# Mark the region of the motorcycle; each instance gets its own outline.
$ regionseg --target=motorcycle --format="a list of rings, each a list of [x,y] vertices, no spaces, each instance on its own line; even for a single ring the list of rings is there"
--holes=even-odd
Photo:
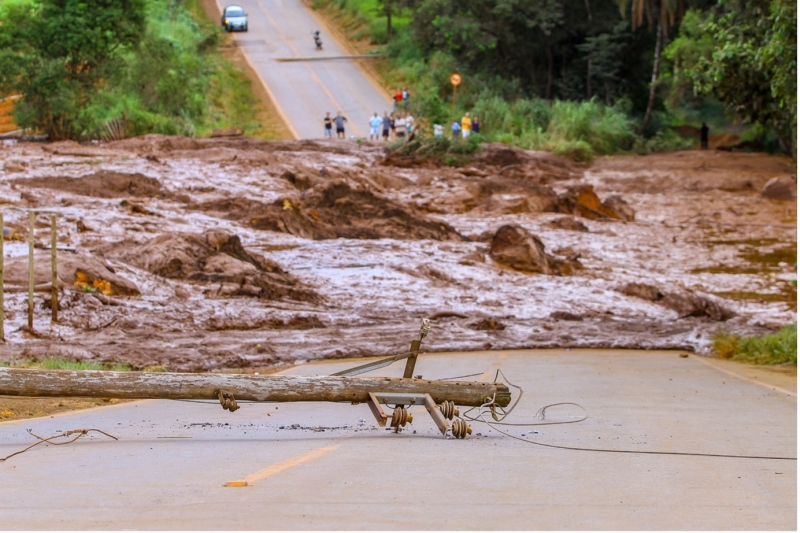
[[[322,42],[320,36],[320,32],[316,30],[313,34],[314,40],[317,50],[322,50]]]

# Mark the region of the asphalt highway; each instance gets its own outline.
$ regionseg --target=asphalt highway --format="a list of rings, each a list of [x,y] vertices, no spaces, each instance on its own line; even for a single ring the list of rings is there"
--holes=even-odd
[[[585,451],[546,447],[528,442],[577,448],[780,457],[797,457],[797,390],[715,367],[695,356],[681,357],[678,352],[542,350],[421,355],[415,372],[430,380],[465,376],[472,380],[493,380],[497,369],[526,392],[507,421],[519,423],[578,422],[552,425],[490,427],[472,421],[473,434],[463,440],[442,437],[425,411],[412,407],[413,421],[400,435],[378,427],[366,405],[318,403],[246,404],[232,414],[215,403],[144,400],[58,416],[0,424],[0,458],[36,442],[26,428],[43,437],[78,428],[97,428],[119,437],[117,441],[96,433],[64,446],[39,445],[0,464],[0,529],[389,529],[702,530],[719,529],[797,530],[797,461]],[[361,360],[301,365],[285,372],[291,374],[327,374],[365,362]],[[403,373],[402,362],[372,373],[394,377]],[[577,402],[548,409],[544,420],[535,415],[541,407],[560,402]]]
[[[239,0],[235,2],[244,8],[248,16],[248,32],[235,32],[235,37],[245,56],[269,91],[276,106],[297,139],[323,138],[323,119],[327,111],[334,117],[339,110],[348,119],[345,129],[346,136],[365,137],[369,135],[368,121],[375,111],[382,117],[384,111],[392,111],[390,96],[365,75],[353,60],[342,58],[348,55],[300,0]],[[312,36],[314,30],[320,30],[324,49],[317,50]],[[217,0],[218,6],[223,7],[229,2]]]

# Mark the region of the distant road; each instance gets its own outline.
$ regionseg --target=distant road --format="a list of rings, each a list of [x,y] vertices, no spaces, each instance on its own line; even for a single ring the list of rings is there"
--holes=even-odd
[[[334,117],[339,110],[347,117],[346,132],[348,137],[355,135],[360,137],[369,135],[368,119],[375,112],[391,111],[391,99],[364,74],[353,60],[335,58],[348,55],[346,51],[339,47],[300,0],[236,0],[244,8],[248,16],[248,32],[234,34],[247,59],[267,87],[289,127],[298,139],[323,138],[323,118],[328,111]],[[314,30],[320,30],[323,43],[323,51],[316,50],[312,34]],[[328,60],[298,61],[278,61],[282,58],[332,58]],[[229,3],[225,0],[216,0],[220,10]]]

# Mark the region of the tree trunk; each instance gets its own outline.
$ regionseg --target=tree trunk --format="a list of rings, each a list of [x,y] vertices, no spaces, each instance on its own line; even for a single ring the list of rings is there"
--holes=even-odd
[[[662,24],[663,17],[659,15],[657,19],[657,37],[653,70],[651,80],[650,92],[646,112],[642,123],[637,132],[640,134],[646,129],[651,117],[656,95],[657,83],[660,66],[661,52],[665,29]]]
[[[592,87],[591,83],[592,69],[592,61],[590,56],[587,62],[587,98],[592,98]],[[590,36],[593,32],[592,23],[592,15],[591,8],[589,0],[585,0],[585,5],[587,12],[587,16],[589,24],[589,31],[587,32]]]
[[[224,374],[210,374],[86,371],[68,371],[0,368],[0,395],[43,397],[79,397],[141,399],[217,399],[218,390],[232,395],[238,400],[277,402],[322,401],[335,402],[367,402],[370,393],[429,393],[438,404],[447,399],[458,405],[479,406],[485,403],[485,399],[494,397],[499,406],[508,406],[511,398],[509,390],[504,384],[455,381],[440,381],[378,377],[302,376]]]
[[[546,51],[548,66],[547,83],[545,93],[545,99],[550,101],[551,97],[551,93],[553,76],[553,61],[552,50],[549,42],[546,46]]]
[[[392,0],[385,0],[385,5],[387,20],[387,41],[392,39],[392,6],[391,4]]]

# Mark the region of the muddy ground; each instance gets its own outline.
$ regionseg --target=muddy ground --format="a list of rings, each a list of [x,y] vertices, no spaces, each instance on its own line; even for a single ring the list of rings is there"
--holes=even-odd
[[[0,362],[53,355],[70,359],[124,362],[137,369],[156,364],[183,371],[265,367],[317,359],[390,354],[405,351],[424,317],[434,317],[432,332],[423,345],[426,351],[561,347],[677,348],[706,353],[711,335],[718,329],[744,334],[763,334],[795,321],[796,199],[768,199],[759,193],[772,177],[787,179],[796,172],[791,160],[775,156],[712,151],[602,158],[583,166],[548,154],[490,145],[459,167],[446,167],[426,158],[386,155],[383,145],[345,141],[266,142],[239,138],[200,139],[148,136],[103,144],[6,143],[0,151],[0,200],[8,234],[5,246],[6,344],[0,346]],[[33,332],[26,329],[27,208],[58,211],[60,322],[51,326],[49,305],[49,217],[36,216],[36,312]]]

